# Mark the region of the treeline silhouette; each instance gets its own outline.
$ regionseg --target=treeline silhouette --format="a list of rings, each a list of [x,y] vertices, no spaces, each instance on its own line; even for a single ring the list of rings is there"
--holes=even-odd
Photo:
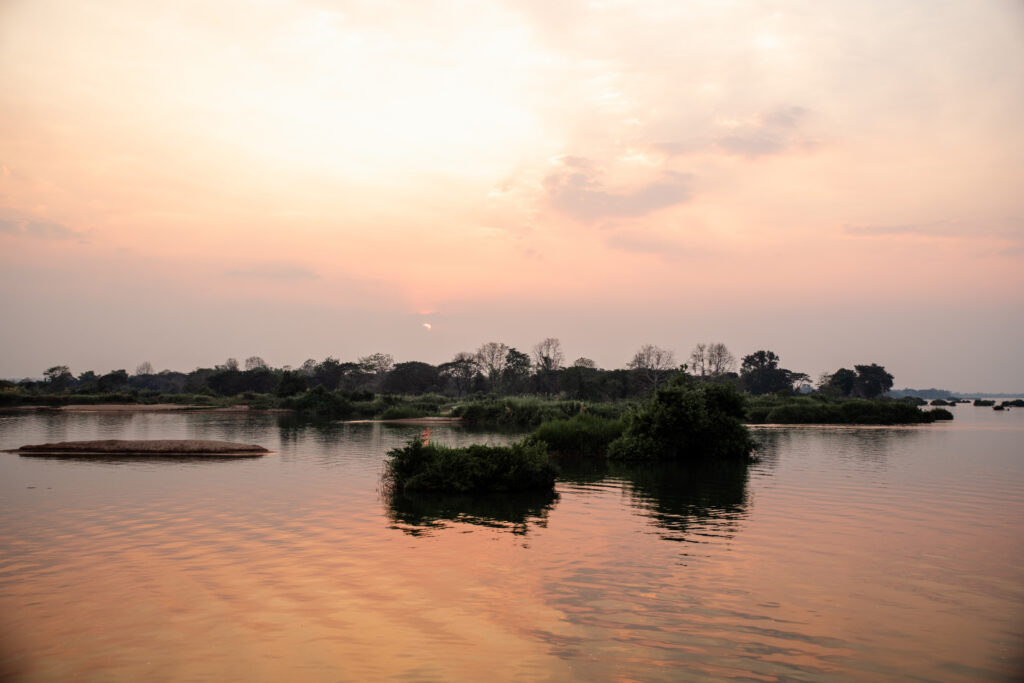
[[[726,383],[753,396],[807,394],[815,390],[807,374],[781,368],[778,354],[762,349],[743,357],[739,364],[723,343],[697,344],[685,365],[677,364],[673,351],[644,344],[622,368],[603,369],[584,356],[566,366],[560,341],[549,337],[534,346],[530,355],[499,342],[484,343],[475,353],[459,352],[448,362],[435,365],[419,361],[395,363],[391,354],[377,353],[345,362],[331,356],[318,362],[310,358],[298,367],[272,367],[256,355],[240,363],[232,357],[222,364],[186,372],[167,370],[155,372],[149,362],[140,364],[132,375],[124,368],[100,375],[90,370],[76,375],[64,364],[45,369],[43,380],[0,381],[4,403],[10,405],[16,396],[30,401],[32,397],[117,395],[121,400],[148,400],[158,396],[179,402],[237,396],[291,398],[315,390],[343,393],[350,401],[369,401],[379,394],[499,397],[530,395],[599,402],[641,399],[683,371],[702,382]],[[843,368],[820,377],[816,392],[831,397],[876,398],[892,388],[893,377],[881,366],[874,364]]]

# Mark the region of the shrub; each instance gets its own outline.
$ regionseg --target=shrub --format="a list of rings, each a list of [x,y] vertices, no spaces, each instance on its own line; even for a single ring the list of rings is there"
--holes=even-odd
[[[943,408],[935,408],[927,411],[927,415],[929,415],[932,421],[941,420],[954,420],[954,414]]]
[[[391,450],[388,454],[383,478],[386,489],[393,492],[418,491],[432,491],[450,493],[541,490],[553,490],[555,470],[546,456],[546,445],[541,442],[519,443],[503,446],[471,445],[467,447],[457,448],[436,444],[425,444],[417,438],[404,447]]]
[[[607,455],[614,459],[639,460],[661,459],[678,460],[694,460],[704,458],[748,458],[755,445],[747,429],[741,421],[745,414],[745,399],[730,384],[694,384],[684,374],[675,378],[666,386],[657,390],[654,395],[628,416],[623,435],[610,444]]]
[[[561,455],[605,455],[610,443],[622,435],[625,425],[624,420],[620,418],[607,418],[587,413],[580,413],[568,419],[556,420],[543,423],[528,438],[533,441],[540,441],[547,444],[549,453]]]
[[[404,419],[416,418],[428,416],[431,412],[420,407],[412,405],[394,405],[384,410],[380,417],[387,420]]]
[[[351,415],[353,411],[353,404],[339,392],[329,392],[322,385],[318,385],[312,389],[302,393],[281,399],[281,407],[295,410],[300,413],[311,415],[317,417],[343,418]]]
[[[609,418],[621,417],[630,406],[625,403],[593,403],[571,400],[545,399],[533,397],[516,397],[501,399],[486,399],[465,403],[454,408],[451,414],[456,417],[461,417],[471,426],[534,428],[548,421],[568,419],[583,412]]]

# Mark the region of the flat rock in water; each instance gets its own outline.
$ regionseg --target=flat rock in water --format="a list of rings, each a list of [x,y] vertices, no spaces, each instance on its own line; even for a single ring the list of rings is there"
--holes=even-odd
[[[10,452],[26,455],[65,455],[84,456],[88,455],[109,456],[113,455],[192,456],[260,456],[270,451],[258,445],[237,443],[224,441],[175,439],[176,440],[107,440],[73,441],[23,446]]]

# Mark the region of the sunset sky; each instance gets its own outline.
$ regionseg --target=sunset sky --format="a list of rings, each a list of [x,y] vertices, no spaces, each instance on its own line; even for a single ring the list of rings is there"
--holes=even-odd
[[[603,367],[623,367],[642,343],[670,348],[682,362],[697,342],[724,342],[736,356],[771,348],[790,370],[819,373],[876,361],[895,375],[897,387],[1024,392],[1024,9],[1021,0],[785,1],[278,2],[0,0],[0,377],[40,376],[52,364],[102,372],[150,361],[156,369],[188,370],[258,354],[275,367],[332,356],[347,360],[379,351],[435,364],[494,340],[525,350],[545,337],[559,337],[569,361],[584,355]]]

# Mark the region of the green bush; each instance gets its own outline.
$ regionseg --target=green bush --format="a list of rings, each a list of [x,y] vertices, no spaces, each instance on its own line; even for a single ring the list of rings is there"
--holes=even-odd
[[[380,415],[381,419],[389,420],[418,418],[429,416],[432,412],[413,405],[395,405],[388,408]]]
[[[915,405],[902,401],[854,399],[826,399],[822,397],[773,397],[753,399],[747,407],[746,422],[754,424],[871,424],[885,425],[926,423],[945,418],[936,418],[931,411],[922,411]]]
[[[531,397],[512,397],[502,399],[487,399],[469,402],[456,406],[452,411],[452,416],[462,417],[470,426],[535,428],[547,421],[568,419],[583,412],[607,418],[619,418],[628,410],[630,403],[594,403],[572,400],[546,399]]]
[[[593,456],[605,454],[610,443],[622,435],[625,425],[624,420],[620,418],[607,418],[587,413],[581,413],[567,419],[549,421],[542,424],[530,435],[529,440],[547,443],[548,453],[560,455],[576,455]]]
[[[351,416],[353,412],[353,404],[340,392],[329,392],[322,385],[318,385],[311,390],[281,399],[281,407],[294,410],[299,413],[321,418],[343,418]]]
[[[608,454],[610,458],[624,460],[682,460],[748,458],[756,445],[741,420],[745,414],[745,399],[730,384],[696,384],[684,375],[679,375],[666,386],[658,389],[653,396],[627,417],[624,434],[609,445]]]
[[[417,491],[432,491],[449,493],[542,490],[553,490],[555,471],[546,454],[546,445],[541,442],[528,444],[520,443],[504,446],[471,445],[467,447],[457,448],[436,444],[425,444],[417,438],[404,447],[391,450],[388,454],[383,478],[385,489],[394,492]]]
[[[932,421],[943,420],[954,420],[954,414],[943,408],[934,408],[927,412]]]

